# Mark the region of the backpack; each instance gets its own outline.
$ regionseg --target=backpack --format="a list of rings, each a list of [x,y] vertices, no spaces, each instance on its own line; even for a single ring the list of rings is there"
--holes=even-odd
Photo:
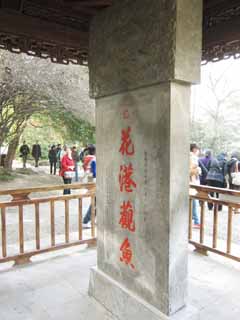
[[[240,173],[238,169],[239,161],[236,161],[235,166],[234,172],[231,173],[232,183],[233,185],[240,186]]]

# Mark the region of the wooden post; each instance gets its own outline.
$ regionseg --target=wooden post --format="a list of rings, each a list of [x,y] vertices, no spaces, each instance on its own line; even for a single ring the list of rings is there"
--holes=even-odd
[[[69,243],[69,200],[65,200],[65,242],[68,243]]]
[[[82,240],[82,200],[83,199],[79,198],[78,203],[78,228],[79,236],[79,240]]]
[[[91,235],[93,239],[95,236],[95,195],[93,196],[91,196]]]
[[[7,252],[6,243],[7,243],[6,236],[6,210],[5,208],[1,208],[1,218],[2,234],[2,256],[5,257],[7,256]]]
[[[227,253],[230,254],[231,252],[232,236],[232,218],[233,212],[232,207],[229,207],[228,212],[228,222],[227,239]]]
[[[214,207],[213,224],[213,248],[215,249],[217,247],[217,243],[218,229],[218,204],[214,203]]]
[[[204,237],[205,221],[205,202],[201,200],[201,208],[200,223],[200,242],[202,245],[204,241]]]
[[[51,245],[54,246],[55,246],[55,212],[54,201],[50,201],[51,219],[50,217],[51,229]]]
[[[23,218],[23,205],[19,205],[19,250],[21,254],[24,253],[24,235]]]
[[[40,225],[39,208],[39,203],[35,203],[35,228],[36,244],[36,249],[39,250],[40,248]]]
[[[189,224],[188,237],[190,241],[192,238],[192,200],[190,197],[189,202]]]

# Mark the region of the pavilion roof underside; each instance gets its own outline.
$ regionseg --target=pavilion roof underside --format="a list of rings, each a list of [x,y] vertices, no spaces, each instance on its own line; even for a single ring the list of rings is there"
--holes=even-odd
[[[101,10],[105,9],[113,4],[114,0],[0,0],[0,48],[19,53],[22,52],[44,58],[50,58],[53,62],[69,64],[70,63],[86,65],[88,61],[89,28],[92,18]],[[203,45],[202,62],[223,60],[232,56],[237,58],[240,57],[240,0],[204,0],[203,39]]]

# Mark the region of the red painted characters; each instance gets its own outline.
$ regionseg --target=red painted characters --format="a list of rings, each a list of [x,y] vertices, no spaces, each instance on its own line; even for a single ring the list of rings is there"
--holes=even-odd
[[[130,231],[131,232],[135,232],[135,231],[134,212],[132,204],[130,201],[124,201],[122,205],[121,206],[121,210],[120,214],[121,216],[119,222],[119,223],[123,229],[126,229]]]
[[[127,165],[122,165],[120,166],[119,181],[120,191],[123,192],[125,192],[124,191],[129,193],[133,192],[133,188],[136,188],[137,186],[132,177],[133,173],[133,167],[131,163]]]
[[[131,127],[126,128],[128,129],[122,129],[121,144],[121,148],[120,146],[119,152],[123,155],[129,156],[133,156],[135,152],[134,144],[133,143],[130,136],[131,131]]]
[[[119,184],[120,192],[125,193],[132,193],[137,187],[137,185],[133,178],[134,172],[133,165],[129,162],[130,163],[120,165],[119,178]],[[132,202],[128,200],[122,202],[120,209],[120,215],[119,224],[121,228],[132,233],[136,230],[134,218],[134,208]],[[123,156],[129,158],[135,155],[135,149],[134,144],[131,138],[131,126],[121,130],[121,145],[119,149],[119,153]],[[121,245],[120,250],[121,254],[120,261],[135,270],[135,266],[132,262],[133,258],[133,251],[129,240],[130,239],[126,238]],[[126,120],[129,115],[128,111],[125,109],[124,115]]]
[[[125,263],[126,265],[130,265],[132,269],[135,269],[135,267],[132,263],[133,254],[132,251],[131,246],[127,237],[122,244],[120,248],[121,253],[122,251],[122,256],[120,257],[120,261]]]

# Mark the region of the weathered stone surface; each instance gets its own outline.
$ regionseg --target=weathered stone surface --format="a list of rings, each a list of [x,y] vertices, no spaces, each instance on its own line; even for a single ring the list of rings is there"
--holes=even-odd
[[[97,156],[98,162],[97,193],[98,230],[98,269],[93,272],[90,287],[90,294],[103,304],[121,320],[132,319],[135,310],[140,319],[161,319],[163,314],[171,316],[184,307],[187,293],[187,244],[188,208],[188,171],[189,137],[190,83],[199,80],[201,49],[201,0],[123,0],[116,1],[114,7],[104,11],[93,21],[90,45],[90,84],[92,97],[96,97]],[[137,184],[133,192],[120,192],[119,175],[121,167],[131,163],[133,168],[132,180]],[[124,202],[130,201],[133,206],[135,231],[122,229],[120,225],[121,207]],[[135,149],[135,155],[128,157],[120,153],[122,129],[131,128],[131,136]],[[128,265],[121,261],[121,246],[127,239],[129,243],[128,257],[132,260]],[[183,316],[184,320],[190,318],[191,312],[187,311]],[[145,314],[146,310],[158,310],[156,312]],[[128,307],[132,300],[133,307]]]
[[[122,320],[126,319],[131,320],[196,320],[200,320],[198,311],[195,307],[191,306],[184,308],[177,313],[172,316],[168,317],[148,303],[122,286],[97,268],[92,268],[90,276],[89,295],[94,297],[104,306],[106,310],[111,310],[111,313],[119,319]]]
[[[89,65],[90,69],[90,92],[92,97],[101,97],[137,88],[171,80],[177,80],[189,82],[198,82],[200,73],[201,47],[202,0],[121,0],[116,2],[111,8],[105,10],[93,20],[91,32]]]
[[[173,83],[163,84],[109,97],[98,99],[96,111],[98,173],[97,182],[98,238],[98,268],[150,304],[166,314],[171,314],[180,309],[185,304],[187,277],[187,236],[188,202],[188,165],[189,143],[188,139],[189,117],[190,86]],[[128,194],[121,193],[119,189],[118,175],[121,164],[127,164],[130,160],[118,153],[121,143],[121,130],[129,126],[132,130],[131,136],[135,146],[135,156],[130,159],[134,169],[133,178],[137,185],[136,192]],[[134,234],[120,228],[119,221],[121,203],[127,199],[131,200],[134,205],[136,229]],[[133,260],[136,270],[133,270],[119,261],[121,244],[127,235],[132,246],[134,255]],[[125,120],[126,110],[128,115]]]

